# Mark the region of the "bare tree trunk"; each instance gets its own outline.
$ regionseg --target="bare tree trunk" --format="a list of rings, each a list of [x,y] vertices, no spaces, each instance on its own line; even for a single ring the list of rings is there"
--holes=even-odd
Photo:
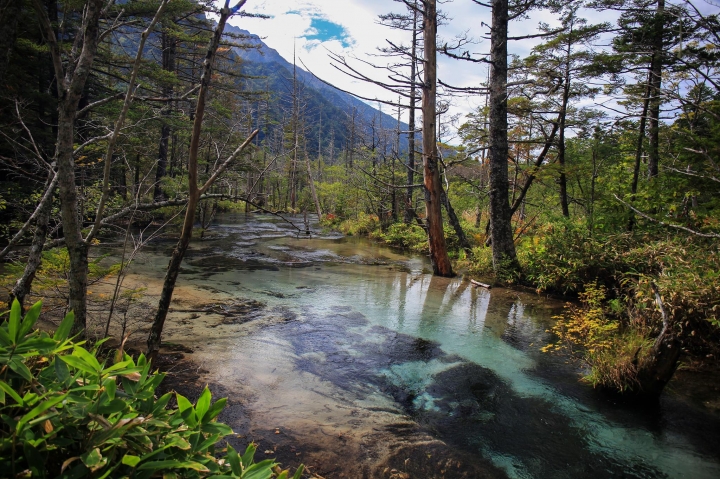
[[[662,315],[663,327],[654,344],[652,350],[653,357],[651,361],[638,371],[638,393],[645,396],[658,397],[672,377],[677,367],[680,354],[680,344],[672,333],[669,316],[656,285],[651,284],[655,298],[656,304]]]
[[[662,72],[663,60],[663,38],[665,18],[665,0],[658,0],[656,13],[654,21],[653,38],[653,50],[649,86],[650,84],[649,126],[648,171],[648,177],[653,178],[658,176],[659,160],[659,121],[661,102]]]
[[[439,168],[439,158],[436,141],[436,89],[437,83],[436,70],[437,66],[436,57],[437,19],[436,0],[424,0],[424,54],[425,58],[424,79],[422,100],[423,122],[423,157],[425,196],[427,227],[431,262],[433,267],[433,274],[441,276],[450,277],[454,275],[448,254],[444,235],[442,213],[442,187]]]
[[[567,189],[566,158],[565,132],[566,126],[567,108],[570,95],[570,66],[571,42],[569,39],[567,47],[563,89],[559,119],[558,144],[558,162],[560,166],[559,189],[561,207],[563,216],[567,218],[570,216],[569,209]],[[572,31],[572,23],[571,25],[571,33]]]
[[[407,182],[408,187],[407,191],[405,213],[405,223],[410,224],[416,216],[414,209],[414,188],[410,187],[414,184],[415,154],[415,130],[416,126],[415,117],[416,88],[415,84],[417,73],[417,52],[418,20],[417,3],[415,0],[413,11],[413,25],[411,50],[410,95],[408,147],[408,159]]]
[[[648,73],[648,84],[645,91],[645,96],[639,124],[639,130],[635,154],[635,158],[632,182],[631,185],[631,195],[630,199],[631,203],[634,202],[638,187],[639,178],[642,155],[644,138],[645,138],[646,123],[651,93],[650,80],[652,73]],[[631,209],[628,224],[628,231],[632,231],[634,229],[635,221],[635,216]]]
[[[491,69],[489,89],[490,116],[489,121],[490,205],[490,215],[491,237],[493,252],[493,265],[496,272],[515,273],[520,269],[516,255],[511,224],[511,213],[508,198],[509,187],[508,172],[508,134],[507,111],[507,50],[508,18],[508,0],[492,0],[491,52]]]
[[[162,189],[161,182],[167,173],[169,139],[171,132],[167,119],[172,114],[172,102],[168,102],[162,112],[163,120],[161,130],[157,165],[155,181],[154,196],[155,201],[164,201],[166,197]],[[171,72],[175,72],[175,48],[176,42],[175,38],[166,32],[162,32],[162,66],[165,71]],[[172,97],[173,91],[172,85],[163,87],[163,97],[168,98]]]
[[[45,39],[50,48],[55,73],[59,99],[57,141],[55,155],[58,168],[58,184],[64,235],[70,262],[69,283],[69,307],[75,314],[74,331],[84,330],[86,326],[86,305],[88,262],[88,247],[82,236],[75,177],[74,144],[74,129],[79,103],[96,54],[99,40],[99,21],[103,4],[103,0],[88,0],[82,19],[82,25],[78,35],[82,35],[81,50],[76,60],[64,68],[55,32],[43,4],[38,0],[34,0],[33,4],[43,27]]]
[[[156,315],[147,341],[148,349],[148,357],[152,362],[156,358],[160,347],[162,333],[182,261],[187,250],[191,238],[194,224],[196,208],[200,197],[209,188],[235,157],[247,147],[258,133],[256,129],[241,146],[218,168],[201,188],[198,187],[198,153],[207,94],[212,76],[212,67],[226,23],[231,14],[237,11],[245,4],[246,0],[239,1],[235,7],[229,8],[229,0],[226,0],[205,57],[195,113],[188,159],[188,201],[181,234],[177,245],[172,254],[165,277]]]
[[[4,82],[7,70],[14,47],[17,33],[18,22],[22,8],[23,2],[16,0],[0,0],[0,87],[5,88]]]
[[[315,205],[316,211],[318,217],[318,221],[322,219],[322,213],[320,205],[316,191],[312,174],[311,164],[306,148],[305,154],[305,158],[307,169],[308,175],[308,179],[311,190],[311,194]]]
[[[539,169],[547,156],[559,128],[559,120],[553,123],[553,129],[550,135],[547,139],[542,151],[538,156],[528,177],[519,194],[514,201],[510,210],[510,215],[512,215],[524,204],[523,201],[537,174],[538,169]]]
[[[97,232],[100,226],[105,205],[110,192],[109,184],[114,146],[125,118],[133,92],[133,87],[142,54],[142,47],[150,31],[168,1],[163,1],[153,21],[142,36],[122,110],[109,139],[104,161],[103,190],[97,209],[94,225],[86,238],[82,236],[82,216],[79,210],[77,190],[75,181],[74,136],[79,103],[92,68],[100,39],[100,21],[104,0],[87,0],[83,11],[81,27],[77,33],[72,58],[64,64],[56,34],[45,7],[40,0],[33,0],[33,6],[38,15],[52,59],[59,100],[57,138],[55,157],[58,168],[58,181],[63,229],[70,265],[68,281],[69,287],[69,307],[75,314],[74,331],[86,329],[86,308],[89,242]]]
[[[458,218],[449,200],[447,193],[442,188],[442,201],[448,215],[449,222],[455,231],[459,243],[461,247],[469,256],[473,253],[471,247]]]
[[[35,231],[25,268],[21,277],[15,284],[11,292],[9,304],[12,304],[12,299],[17,299],[21,306],[21,310],[24,309],[25,298],[31,292],[31,286],[42,260],[42,253],[46,239],[52,205],[52,199],[56,184],[55,179],[56,175],[54,171],[50,171],[46,188],[46,194],[43,198],[38,206]]]

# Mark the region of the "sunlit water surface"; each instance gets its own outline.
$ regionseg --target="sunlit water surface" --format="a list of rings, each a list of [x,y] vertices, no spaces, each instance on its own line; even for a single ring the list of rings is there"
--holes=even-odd
[[[546,329],[563,305],[535,296],[502,289],[475,289],[466,280],[431,277],[426,258],[408,256],[365,240],[321,233],[315,225],[309,238],[278,218],[266,216],[225,215],[218,219],[203,241],[194,242],[185,261],[165,339],[189,345],[195,352],[191,357],[207,371],[203,379],[218,385],[242,408],[242,414],[227,418],[236,429],[268,444],[277,436],[272,454],[292,458],[291,452],[334,477],[383,476],[382,463],[415,472],[413,477],[477,477],[481,470],[488,477],[535,478],[623,477],[720,478],[717,418],[707,417],[668,395],[655,407],[620,406],[577,381],[579,371],[562,358],[538,351],[550,339]],[[157,279],[166,266],[169,243],[160,243],[142,254],[133,267],[135,274]],[[238,301],[232,315],[190,314],[199,301]],[[433,462],[433,455],[452,457],[441,464]],[[303,231],[302,218],[293,218]]]

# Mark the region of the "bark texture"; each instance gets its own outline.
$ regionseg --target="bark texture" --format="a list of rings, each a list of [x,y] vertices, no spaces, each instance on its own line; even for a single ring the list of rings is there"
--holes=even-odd
[[[427,227],[429,242],[430,256],[434,275],[449,277],[454,276],[448,254],[444,235],[442,215],[442,187],[439,168],[439,158],[436,141],[436,87],[437,83],[436,70],[436,49],[437,19],[436,0],[426,0],[424,14],[424,50],[425,60],[423,94],[422,99],[423,123],[423,155],[425,196]]]
[[[413,28],[412,35],[410,75],[411,87],[410,85],[409,115],[408,154],[407,185],[406,202],[404,219],[406,224],[410,224],[416,216],[414,209],[414,189],[410,186],[414,184],[415,154],[415,132],[416,126],[415,109],[416,95],[417,57],[418,14],[416,9],[413,9]]]
[[[75,124],[79,104],[96,55],[99,39],[99,21],[103,4],[103,0],[88,0],[78,35],[82,35],[82,49],[76,61],[63,70],[54,32],[48,21],[45,29],[46,37],[52,50],[58,88],[59,105],[58,110],[58,135],[55,155],[58,169],[58,183],[63,231],[68,252],[70,265],[68,281],[69,287],[69,309],[74,311],[75,317],[74,329],[76,333],[86,328],[86,309],[88,270],[88,246],[82,236],[82,220],[80,216],[75,178],[74,144]],[[47,15],[42,5],[36,1],[41,14],[47,20]]]
[[[656,13],[654,21],[653,36],[653,50],[649,80],[650,92],[650,100],[648,113],[649,117],[648,121],[649,126],[648,165],[648,177],[653,178],[658,176],[659,168],[659,124],[661,101],[662,75],[663,58],[664,54],[663,50],[664,46],[663,37],[664,33],[665,13],[665,0],[658,0]]]
[[[217,178],[227,167],[251,142],[258,132],[256,129],[211,176],[202,187],[198,187],[198,154],[206,101],[212,75],[212,68],[227,20],[233,13],[237,11],[245,4],[245,0],[241,0],[234,8],[229,8],[227,0],[221,14],[209,45],[203,64],[203,69],[195,112],[188,161],[188,202],[181,234],[177,245],[172,254],[165,277],[156,315],[153,322],[147,341],[148,348],[147,353],[150,361],[154,361],[160,348],[162,333],[167,316],[182,262],[190,241],[195,220],[195,212],[200,198],[212,185]]]
[[[19,20],[22,7],[22,2],[17,0],[0,0],[0,87],[4,87],[5,77],[14,46],[17,34],[18,20]]]
[[[638,387],[635,392],[643,396],[654,398],[658,397],[672,377],[677,367],[681,350],[679,342],[672,333],[669,315],[665,308],[657,287],[653,282],[652,287],[656,304],[662,315],[663,327],[653,346],[653,359],[638,372]]]
[[[56,175],[54,171],[50,171],[46,188],[46,193],[43,197],[37,208],[37,213],[35,221],[35,230],[31,247],[28,256],[27,262],[22,275],[15,284],[11,292],[9,304],[12,304],[13,299],[17,299],[21,306],[21,310],[24,311],[25,298],[30,292],[31,286],[42,259],[42,253],[47,235],[48,228],[52,206],[52,200],[53,194],[56,188]]]
[[[458,218],[452,205],[450,202],[446,192],[442,188],[442,201],[448,215],[449,222],[455,231],[459,243],[461,247],[468,255],[472,255],[472,249]]]
[[[490,208],[490,231],[493,253],[493,265],[496,272],[512,273],[519,272],[519,265],[514,244],[511,223],[511,211],[509,203],[507,98],[507,64],[508,8],[508,0],[492,0],[491,53],[491,68],[489,90],[489,118]]]
[[[172,102],[168,102],[166,107],[162,110],[163,121],[161,131],[155,180],[154,197],[156,201],[164,201],[166,198],[161,186],[161,180],[167,175],[168,152],[169,140],[171,132],[168,120],[172,111]],[[176,42],[174,37],[163,31],[162,38],[162,64],[164,71],[175,73],[175,48]],[[173,94],[173,88],[171,84],[163,87],[163,98],[171,98]]]

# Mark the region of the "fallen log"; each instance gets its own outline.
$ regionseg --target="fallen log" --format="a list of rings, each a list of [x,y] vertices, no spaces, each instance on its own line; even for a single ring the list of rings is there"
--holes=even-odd
[[[481,282],[471,279],[470,278],[470,282],[476,287],[482,287],[487,289],[491,289],[493,287],[489,284],[481,283]]]

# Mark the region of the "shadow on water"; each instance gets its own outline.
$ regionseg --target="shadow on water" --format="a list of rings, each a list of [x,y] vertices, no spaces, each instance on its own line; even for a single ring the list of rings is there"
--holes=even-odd
[[[578,381],[579,370],[563,358],[538,351],[550,339],[546,330],[562,304],[511,291],[475,289],[460,279],[435,278],[424,273],[428,266],[425,258],[409,257],[365,240],[322,233],[314,224],[312,238],[298,237],[288,225],[268,217],[230,215],[219,218],[213,230],[213,241],[194,244],[183,277],[195,287],[237,305],[237,318],[208,311],[206,317],[183,321],[183,327],[171,331],[172,340],[191,343],[209,381],[223,385],[240,409],[230,408],[229,421],[247,437],[259,439],[288,466],[302,460],[327,477],[434,477],[591,478],[720,477],[720,424],[716,417],[691,407],[669,393],[653,408],[619,404]],[[150,251],[143,264],[147,271],[167,258]]]

